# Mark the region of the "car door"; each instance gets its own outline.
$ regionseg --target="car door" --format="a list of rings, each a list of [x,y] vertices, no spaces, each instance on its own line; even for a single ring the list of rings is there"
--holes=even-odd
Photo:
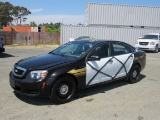
[[[125,77],[128,73],[132,66],[134,59],[134,55],[131,51],[129,47],[123,43],[124,44],[119,43],[115,43],[117,42],[111,44],[112,48],[113,66],[114,66],[113,69],[114,79],[116,78]]]
[[[112,80],[113,76],[113,62],[111,60],[111,55],[110,57],[111,52],[109,43],[103,43],[97,46],[89,53],[86,63],[86,85],[91,85],[102,82],[110,80]],[[88,60],[88,58],[93,57],[91,56],[98,57],[101,59],[99,60]]]

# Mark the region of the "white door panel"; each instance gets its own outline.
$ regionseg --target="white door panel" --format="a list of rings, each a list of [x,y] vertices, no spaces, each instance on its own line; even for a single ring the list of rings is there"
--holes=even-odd
[[[126,76],[126,73],[124,68],[119,72],[120,73],[116,75],[115,78],[117,78],[121,77]],[[116,73],[117,73],[117,72],[116,71]]]
[[[87,67],[86,71],[87,69],[86,78],[86,85],[94,76],[95,74],[96,76],[97,71],[93,69],[87,64],[86,67]]]
[[[132,55],[133,57],[130,57],[126,63],[125,65],[127,72],[128,73],[132,66],[134,59],[134,54]]]
[[[106,81],[111,80],[113,79],[111,78],[117,78],[126,76],[131,68],[133,63],[134,58],[134,54],[129,53],[131,54],[126,54],[113,57],[114,58],[110,57],[101,59],[100,61],[88,61],[88,63],[86,65],[87,69],[86,80],[86,85],[90,85]],[[113,61],[114,62],[108,62],[111,58],[112,58]]]
[[[100,73],[101,74],[97,74],[97,75],[94,79],[89,85],[92,85],[97,83],[104,82],[108,80],[111,80],[111,78],[106,76],[107,75],[104,75]]]
[[[114,61],[113,59],[114,65],[114,72],[115,78],[117,78],[121,77],[126,76],[130,69],[131,69],[133,62],[134,58],[134,54],[133,54],[129,53],[131,54],[127,54],[116,56],[115,57]]]
[[[106,58],[103,58],[99,61],[88,61],[86,64],[87,69],[86,80],[86,85],[91,85],[97,83],[103,82],[109,80],[113,79],[112,78],[111,76],[114,76],[113,71],[113,63],[111,62],[107,62],[112,58],[110,57]]]

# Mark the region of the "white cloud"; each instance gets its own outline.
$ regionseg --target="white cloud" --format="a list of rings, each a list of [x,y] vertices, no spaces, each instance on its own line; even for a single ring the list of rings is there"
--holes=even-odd
[[[27,22],[26,20],[25,24],[29,24],[32,20],[33,21],[37,24],[44,23],[52,23],[50,22],[55,23],[60,22],[64,24],[71,24],[75,25],[80,23],[83,24],[84,24],[84,15],[39,15],[31,16],[31,15],[27,17]]]
[[[43,9],[39,8],[41,9],[32,9],[30,10],[32,13],[39,12],[43,11]]]

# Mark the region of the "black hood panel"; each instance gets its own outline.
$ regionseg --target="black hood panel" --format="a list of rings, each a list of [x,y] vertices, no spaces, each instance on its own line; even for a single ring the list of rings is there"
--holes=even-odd
[[[25,68],[29,70],[40,69],[46,69],[46,68],[54,66],[60,64],[74,60],[76,58],[62,56],[51,54],[44,54],[46,55],[37,56],[24,59],[20,60],[16,65],[21,66],[19,67]]]

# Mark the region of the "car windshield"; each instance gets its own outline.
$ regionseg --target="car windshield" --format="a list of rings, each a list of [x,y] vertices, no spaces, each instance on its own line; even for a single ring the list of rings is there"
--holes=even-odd
[[[75,42],[70,42],[66,44],[63,45],[57,49],[52,52],[52,54],[55,54],[64,56],[75,57],[80,57],[86,53],[93,45],[93,43],[89,42],[77,42],[73,41]]]
[[[140,39],[151,39],[158,40],[158,35],[145,35]]]

